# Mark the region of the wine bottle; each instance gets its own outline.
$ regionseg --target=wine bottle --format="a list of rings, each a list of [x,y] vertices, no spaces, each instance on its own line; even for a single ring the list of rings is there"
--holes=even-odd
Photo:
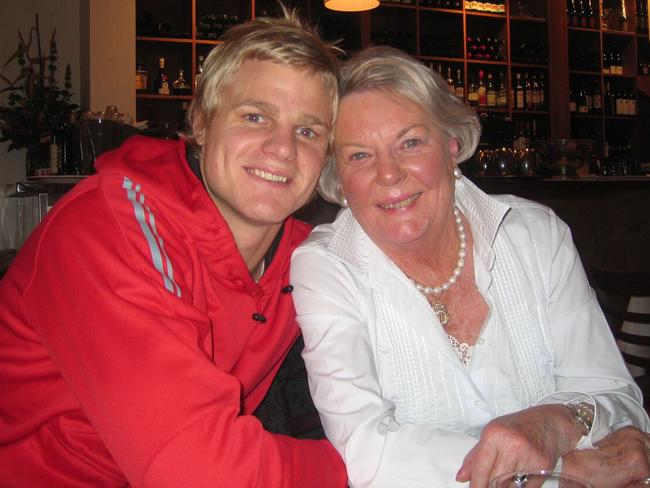
[[[486,100],[486,107],[493,108],[497,106],[497,92],[494,85],[492,73],[487,73]]]
[[[525,104],[524,87],[522,86],[521,73],[516,73],[516,81],[514,98],[515,102],[515,109],[519,110],[523,110],[525,108]]]
[[[484,83],[484,74],[483,70],[479,71],[478,94],[478,103],[480,107],[487,107],[487,92],[486,87]]]
[[[462,73],[461,69],[457,69],[456,74],[455,91],[455,95],[461,100],[465,99],[464,98],[464,85],[462,77]]]
[[[504,73],[500,71],[499,76],[499,88],[497,94],[497,108],[503,108],[507,107],[508,101],[507,91],[504,80]]]

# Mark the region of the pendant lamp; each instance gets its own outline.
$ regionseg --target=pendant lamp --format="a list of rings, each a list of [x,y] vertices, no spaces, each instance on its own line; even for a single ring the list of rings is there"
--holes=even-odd
[[[356,12],[370,10],[376,8],[380,4],[379,0],[324,0],[325,7],[331,10],[346,12]]]

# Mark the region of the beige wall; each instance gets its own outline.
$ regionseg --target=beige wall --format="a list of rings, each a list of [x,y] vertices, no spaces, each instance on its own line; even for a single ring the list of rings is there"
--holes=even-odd
[[[135,113],[135,97],[133,83],[135,64],[135,0],[24,0],[16,1],[0,0],[0,71],[7,76],[16,76],[9,69],[1,67],[15,50],[18,43],[16,28],[26,33],[34,23],[34,14],[38,12],[43,44],[45,48],[55,27],[60,59],[58,66],[62,77],[66,64],[70,63],[72,71],[73,102],[93,111],[103,110],[108,105],[117,105],[121,112]],[[24,178],[24,150],[6,153],[7,144],[0,144],[0,192],[9,184]]]
[[[135,116],[135,91],[134,87],[135,57],[135,0],[82,0],[81,6],[82,28],[81,37],[89,39],[88,43],[82,44],[81,55],[85,78],[88,83],[82,94],[82,105],[93,111],[104,110],[107,105],[117,105],[119,112],[126,112]]]
[[[1,68],[18,46],[17,28],[25,35],[34,24],[34,15],[38,13],[43,48],[47,49],[50,36],[55,28],[59,54],[59,80],[62,81],[66,63],[70,64],[72,71],[72,82],[74,94],[73,103],[79,103],[80,77],[79,7],[80,0],[22,0],[20,1],[2,1],[0,20],[0,72],[12,79],[17,73],[11,70],[13,66],[5,68]],[[14,182],[24,177],[25,173],[24,164],[25,158],[24,151],[18,151],[6,152],[7,144],[0,144],[0,191],[6,184]],[[0,81],[0,86],[5,87],[4,82]],[[4,102],[5,98],[0,98]]]

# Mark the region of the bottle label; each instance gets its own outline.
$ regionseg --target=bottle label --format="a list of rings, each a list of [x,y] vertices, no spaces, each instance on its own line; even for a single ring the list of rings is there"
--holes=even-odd
[[[593,107],[595,111],[600,111],[602,107],[601,98],[599,94],[595,94],[593,98]]]
[[[161,85],[158,90],[158,94],[163,95],[169,95],[170,93],[169,83],[167,81],[163,81],[161,84]]]
[[[616,99],[615,111],[615,115],[625,115],[625,109],[623,101],[623,99],[619,98]]]
[[[146,74],[140,73],[136,73],[135,80],[135,86],[136,90],[146,90],[147,88],[148,82],[148,78]]]
[[[524,107],[524,96],[523,91],[519,90],[518,89],[516,96],[516,108],[519,109],[523,109]]]

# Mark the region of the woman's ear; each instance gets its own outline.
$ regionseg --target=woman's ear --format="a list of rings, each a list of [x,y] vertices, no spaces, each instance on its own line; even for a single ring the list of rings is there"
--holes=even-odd
[[[455,159],[458,155],[460,147],[458,140],[454,137],[450,137],[449,140],[449,148],[450,156]]]

